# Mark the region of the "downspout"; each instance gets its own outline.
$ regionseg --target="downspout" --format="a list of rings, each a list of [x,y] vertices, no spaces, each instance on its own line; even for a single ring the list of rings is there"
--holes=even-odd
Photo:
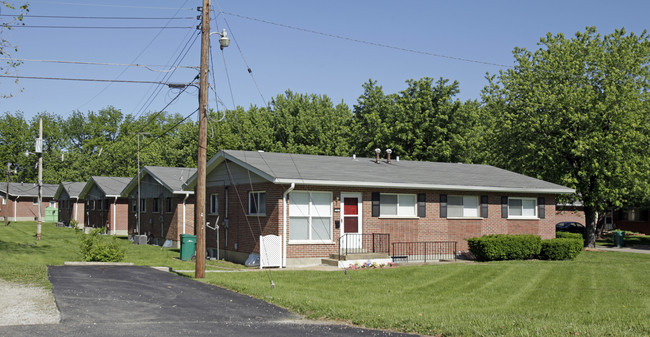
[[[283,193],[283,235],[282,244],[283,242],[282,251],[282,266],[286,269],[287,244],[288,240],[287,233],[287,196],[295,187],[295,183],[291,183],[290,187]]]
[[[186,200],[188,199],[189,195],[189,193],[186,193],[184,198],[183,200],[183,204],[182,223],[182,234],[186,234]]]
[[[116,205],[118,197],[116,195],[113,205],[113,234],[116,235],[117,235],[116,220]]]
[[[77,223],[76,227],[77,226],[78,228],[78,219],[77,214],[78,206],[77,202],[78,204],[78,198],[77,196],[76,200],[73,205],[74,211],[74,219]]]

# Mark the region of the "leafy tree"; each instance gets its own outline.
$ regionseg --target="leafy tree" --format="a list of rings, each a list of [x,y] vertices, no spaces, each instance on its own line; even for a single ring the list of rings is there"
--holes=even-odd
[[[464,103],[453,97],[459,93],[458,82],[449,83],[449,80],[441,78],[436,81],[426,77],[419,80],[407,80],[408,88],[395,94],[385,95],[380,87],[372,80],[364,84],[364,94],[358,99],[358,103],[354,108],[354,147],[356,152],[364,154],[372,154],[374,148],[391,148],[395,154],[405,159],[450,162],[472,162],[475,156],[476,134],[474,130],[477,125],[478,104],[471,101]]]
[[[608,207],[618,207],[648,195],[650,164],[650,42],[645,31],[639,36],[621,29],[602,37],[592,26],[584,32],[578,32],[571,40],[561,34],[555,35],[548,34],[539,41],[540,49],[532,51],[517,47],[514,51],[516,66],[489,78],[489,83],[484,92],[486,129],[490,132],[486,138],[491,146],[488,158],[495,165],[575,188],[584,206],[587,225],[586,246],[594,247],[597,215],[602,216]]]
[[[9,41],[2,37],[2,30],[7,29],[11,29],[11,25],[18,23],[22,24],[23,16],[29,11],[27,3],[16,4],[16,2],[2,0],[4,1],[0,1],[0,13],[2,12],[2,8],[6,8],[12,10],[18,9],[18,14],[7,22],[0,22],[0,57],[6,58],[10,56],[12,51],[17,51],[17,47]],[[0,73],[4,74],[8,74],[11,70],[20,65],[20,62],[11,59],[3,63],[0,63]],[[0,94],[0,98],[7,98],[13,96],[10,94]],[[19,82],[16,78],[15,83]]]

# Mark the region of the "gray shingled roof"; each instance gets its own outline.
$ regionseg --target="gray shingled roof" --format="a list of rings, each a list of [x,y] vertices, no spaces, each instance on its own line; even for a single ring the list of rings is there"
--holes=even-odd
[[[9,196],[28,197],[38,197],[38,188],[37,184],[33,183],[9,183]],[[53,184],[43,184],[42,193],[43,197],[51,198],[55,196],[54,195],[59,185]],[[6,190],[6,182],[0,182],[0,190],[4,196]]]
[[[124,177],[114,177],[92,176],[85,185],[82,191],[79,196],[81,198],[85,198],[90,191],[93,185],[97,185],[104,193],[105,197],[116,197],[120,196],[122,191],[127,185],[132,178]]]
[[[512,192],[527,193],[556,193],[560,194],[575,193],[573,189],[487,165],[394,160],[389,165],[384,158],[377,164],[374,158],[359,158],[293,154],[247,151],[224,150],[220,152],[209,161],[207,171],[209,172],[226,159],[248,169],[275,184],[286,184],[295,183],[300,185],[347,186],[383,188],[435,189],[440,190]],[[189,187],[193,187],[197,176],[193,176],[188,182]]]
[[[68,195],[72,198],[78,198],[81,192],[86,184],[85,182],[61,182],[58,186],[56,192],[54,196],[55,199],[59,199],[61,194],[63,190],[67,191]]]
[[[172,193],[178,192],[189,193],[187,192],[194,193],[191,191],[184,191],[184,185],[187,180],[196,173],[196,168],[171,167],[149,166],[145,166],[141,171],[141,180],[144,174],[148,174],[152,177]],[[122,192],[123,197],[127,195],[137,186],[137,175],[129,183]]]

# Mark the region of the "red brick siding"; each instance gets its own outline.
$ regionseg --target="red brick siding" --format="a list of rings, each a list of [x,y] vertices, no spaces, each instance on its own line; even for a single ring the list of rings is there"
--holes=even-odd
[[[184,195],[174,195],[172,198],[172,212],[167,212],[165,199],[161,199],[160,212],[153,212],[153,199],[144,199],[146,203],[146,211],[141,213],[141,223],[140,234],[152,233],[155,238],[163,238],[167,240],[180,241],[180,234],[183,234],[183,203]],[[185,234],[194,234],[194,196],[187,197],[185,208]],[[131,200],[128,200],[127,208],[128,214],[128,233],[131,235],[136,232],[137,224],[136,212],[131,212]],[[161,233],[161,217],[163,225]]]
[[[19,197],[17,201],[15,197],[10,197],[6,201],[6,205],[0,204],[3,210],[0,214],[4,217],[7,213],[8,218],[12,219],[16,217],[21,218],[28,218],[31,220],[38,220],[38,205],[33,204],[33,197]],[[44,197],[42,199],[42,212],[43,220],[45,217],[45,208],[49,206],[49,202],[54,198]]]

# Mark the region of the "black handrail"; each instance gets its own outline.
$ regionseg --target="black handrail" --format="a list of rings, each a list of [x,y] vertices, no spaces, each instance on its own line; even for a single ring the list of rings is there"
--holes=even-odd
[[[390,234],[380,233],[356,234],[358,233],[347,233],[338,238],[338,260],[340,261],[342,256],[350,254],[381,253],[389,255],[390,253]]]
[[[425,262],[445,260],[456,260],[456,241],[428,241],[426,242],[396,242],[392,243],[392,252],[391,256],[394,261],[420,261]]]

